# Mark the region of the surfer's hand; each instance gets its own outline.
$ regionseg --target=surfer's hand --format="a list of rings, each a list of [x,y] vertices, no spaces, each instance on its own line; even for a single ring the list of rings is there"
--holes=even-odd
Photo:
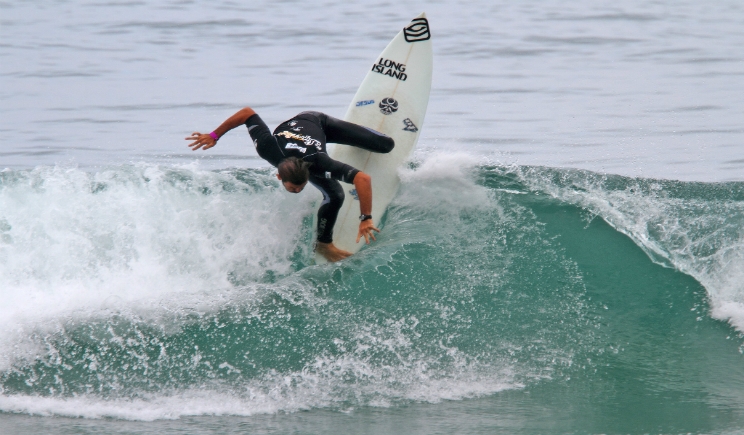
[[[191,136],[185,138],[185,140],[193,140],[194,142],[188,145],[193,151],[200,149],[206,150],[216,145],[216,141],[213,137],[208,134],[202,134],[198,132],[194,132]]]
[[[353,255],[349,252],[338,248],[332,243],[327,243],[317,242],[315,250],[316,252],[324,257],[330,262],[334,262],[339,261]]]
[[[370,237],[373,241],[377,241],[374,234],[375,231],[379,233],[381,231],[373,225],[372,219],[368,219],[359,223],[359,228],[358,235],[356,241],[357,244],[363,236],[367,244],[371,243],[370,242]]]

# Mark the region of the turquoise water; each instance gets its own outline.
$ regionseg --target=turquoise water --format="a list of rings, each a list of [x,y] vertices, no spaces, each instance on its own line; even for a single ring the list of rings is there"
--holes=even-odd
[[[726,260],[741,254],[744,184],[736,182],[713,184],[640,179],[537,167],[504,167],[479,163],[471,158],[433,155],[404,170],[402,190],[385,217],[380,240],[346,263],[318,266],[309,263],[312,194],[302,194],[300,216],[276,225],[304,223],[291,231],[261,234],[277,248],[271,252],[234,231],[235,226],[262,225],[267,219],[255,209],[296,210],[296,198],[283,193],[268,170],[225,170],[216,172],[141,165],[112,168],[93,174],[69,168],[3,172],[4,243],[0,248],[6,281],[26,291],[2,296],[15,304],[4,311],[5,328],[14,332],[3,340],[0,405],[6,428],[149,433],[188,429],[200,433],[234,432],[345,433],[361,426],[370,433],[519,432],[727,432],[740,430],[744,412],[744,342],[740,283],[729,283]],[[152,279],[126,283],[130,294],[120,294],[120,281],[146,272]],[[40,420],[15,413],[60,416]],[[80,214],[85,215],[89,228],[78,228]]]

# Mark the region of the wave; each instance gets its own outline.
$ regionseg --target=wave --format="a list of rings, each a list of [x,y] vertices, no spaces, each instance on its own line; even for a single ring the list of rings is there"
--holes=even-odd
[[[680,331],[691,332],[710,303],[710,314],[744,332],[744,290],[741,286],[744,184],[711,184],[625,178],[574,170],[492,165],[465,155],[429,155],[401,171],[402,187],[384,218],[380,239],[346,262],[320,266],[312,264],[312,211],[320,196],[310,188],[298,196],[285,193],[268,169],[202,170],[195,166],[124,165],[87,173],[76,168],[48,167],[0,173],[0,327],[9,332],[0,339],[0,411],[145,420],[195,415],[248,415],[317,408],[344,409],[478,397],[546,382],[562,382],[602,368],[604,359],[627,356],[615,330],[634,330],[625,316],[612,317],[614,308],[644,297],[644,284],[673,299],[676,311],[654,317],[678,319]],[[643,271],[646,281],[631,282],[615,270]],[[598,262],[588,253],[600,250],[614,261]],[[622,289],[626,302],[598,289]]]

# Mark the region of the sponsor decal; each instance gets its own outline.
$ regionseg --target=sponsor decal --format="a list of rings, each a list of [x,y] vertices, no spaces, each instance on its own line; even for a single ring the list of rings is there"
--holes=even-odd
[[[356,103],[356,107],[366,106],[369,105],[374,104],[374,100],[361,100],[363,101],[359,101]]]
[[[419,130],[418,129],[414,123],[409,119],[411,118],[407,118],[403,120],[403,122],[405,126],[402,130],[412,132],[416,132]]]
[[[420,18],[410,21],[412,22],[408,26],[404,28],[404,32],[405,40],[410,43],[414,42],[423,41],[430,39],[431,35],[430,34],[428,20],[424,18]]]
[[[294,120],[290,122],[289,125],[289,126],[294,127],[296,124],[297,126],[297,121],[294,121]]]
[[[325,174],[325,178],[328,179],[332,178],[331,173],[332,172],[326,171]]]
[[[385,115],[390,115],[398,110],[399,103],[394,98],[388,97],[382,100],[379,104],[380,111]]]
[[[299,141],[303,143],[307,146],[314,146],[320,151],[322,146],[321,142],[307,135],[301,135],[288,131],[283,131],[275,135],[284,137],[288,139]],[[298,149],[296,144],[292,144],[295,146],[290,147],[288,143],[285,149],[293,148]]]
[[[353,196],[354,200],[360,201],[359,200],[358,194],[356,189],[351,189],[353,190],[349,190],[349,193]]]
[[[372,66],[372,71],[395,78],[399,80],[404,81],[407,79],[407,75],[405,74],[406,68],[406,64],[398,63],[390,59],[380,58],[378,62]]]
[[[290,142],[289,142],[285,145],[285,149],[295,149],[299,151],[304,154],[305,153],[307,149],[305,147],[301,147],[300,145]]]

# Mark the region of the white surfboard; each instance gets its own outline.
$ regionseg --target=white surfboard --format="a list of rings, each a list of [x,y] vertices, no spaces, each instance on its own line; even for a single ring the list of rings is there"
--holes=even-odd
[[[395,149],[387,154],[374,153],[351,146],[335,144],[329,147],[330,158],[349,164],[371,176],[373,200],[372,215],[376,226],[398,190],[400,181],[397,170],[409,157],[415,146],[421,131],[429,98],[432,76],[432,54],[431,35],[427,17],[423,13],[414,19],[395,37],[375,60],[353,99],[344,119],[383,133],[393,138],[395,142]],[[339,248],[355,253],[365,244],[364,238],[356,244],[360,213],[359,202],[353,185],[342,183],[346,196],[335,225],[333,235],[334,244]],[[316,262],[321,263],[327,262],[322,256],[316,254]]]

